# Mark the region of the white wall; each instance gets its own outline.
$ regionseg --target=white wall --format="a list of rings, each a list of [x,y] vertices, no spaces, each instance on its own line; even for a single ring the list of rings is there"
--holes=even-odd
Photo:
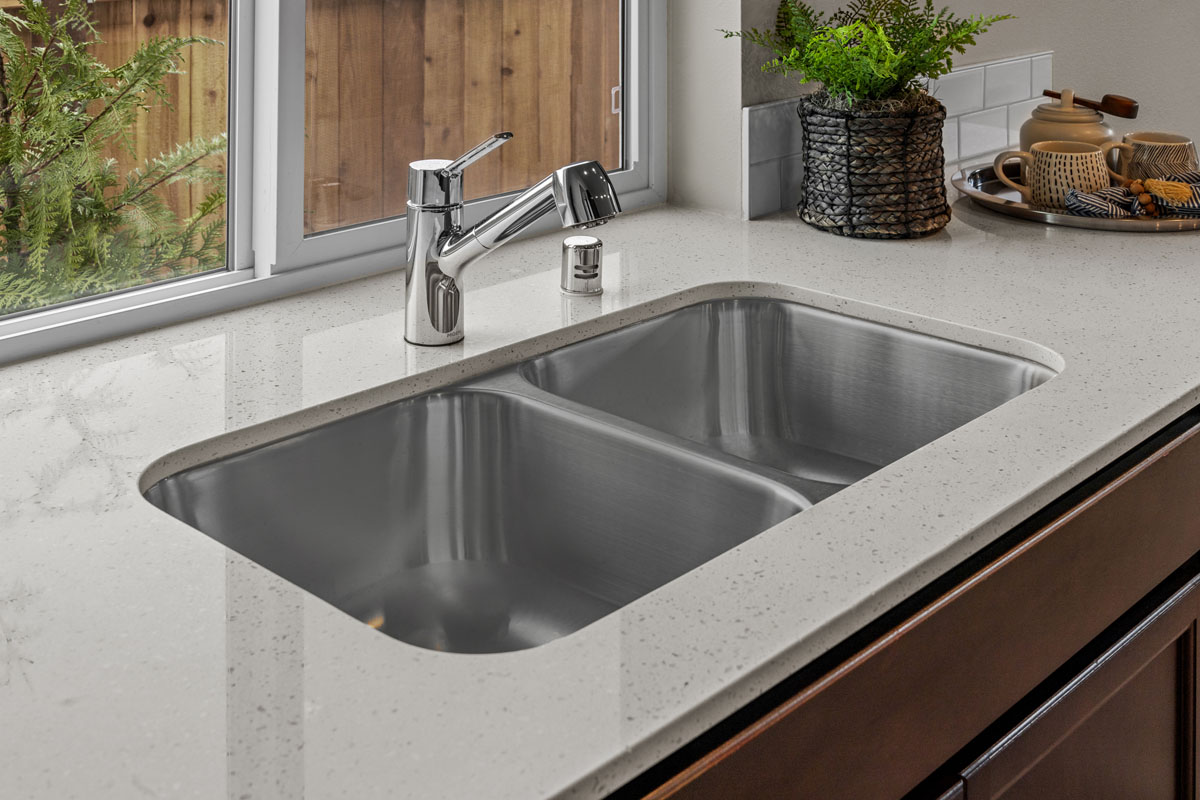
[[[1010,13],[1019,18],[997,24],[965,55],[956,60],[955,67],[1046,50],[1055,51],[1055,79],[1058,86],[1074,88],[1080,95],[1097,99],[1105,93],[1125,94],[1141,102],[1142,113],[1135,123],[1109,119],[1117,130],[1144,129],[1176,130],[1200,138],[1200,66],[1195,59],[1200,28],[1200,2],[1196,0],[1140,0],[1134,3],[1111,0],[945,0],[957,14]],[[750,105],[800,94],[802,90],[793,80],[760,73],[765,51],[746,45],[743,62],[742,105]],[[779,0],[742,0],[743,27],[771,26]],[[838,0],[810,0],[820,10],[831,11],[844,4]]]
[[[740,176],[741,102],[742,82],[740,49],[736,42],[722,40],[718,29],[740,29],[742,0],[669,0],[668,13],[669,201],[674,204],[707,209],[731,216],[740,216],[741,198]]]

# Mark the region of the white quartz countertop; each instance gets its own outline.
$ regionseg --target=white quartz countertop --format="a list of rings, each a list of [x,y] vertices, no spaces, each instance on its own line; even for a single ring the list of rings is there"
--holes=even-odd
[[[559,234],[515,243],[467,273],[466,342],[446,348],[415,348],[402,342],[403,275],[393,273],[0,369],[0,798],[477,798],[598,797],[619,786],[952,567],[1200,401],[1200,237],[1191,234],[1123,235],[1044,227],[988,214],[959,202],[950,228],[926,241],[851,241],[811,230],[790,215],[749,223],[669,207],[628,214],[605,228],[605,295],[567,302],[558,293]],[[168,452],[293,412],[309,423],[477,372],[691,301],[731,294],[772,294],[1024,356],[1061,370],[1061,375],[575,634],[531,650],[474,657],[421,650],[380,634],[147,504],[137,490],[143,472]]]

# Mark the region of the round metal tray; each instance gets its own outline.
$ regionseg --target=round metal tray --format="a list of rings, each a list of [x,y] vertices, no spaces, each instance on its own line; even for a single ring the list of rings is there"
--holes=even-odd
[[[1050,224],[1097,230],[1146,233],[1190,231],[1200,229],[1200,217],[1140,218],[1107,219],[1078,216],[1046,210],[1022,202],[1019,193],[1002,183],[996,176],[992,164],[961,169],[952,179],[952,185],[978,205],[1009,216]],[[1006,175],[1015,178],[1019,173],[1020,165],[1016,163],[1005,164]]]

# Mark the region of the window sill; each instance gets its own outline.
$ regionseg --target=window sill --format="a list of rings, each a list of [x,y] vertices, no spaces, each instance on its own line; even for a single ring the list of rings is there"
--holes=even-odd
[[[191,320],[396,269],[401,266],[403,256],[391,248],[314,266],[255,278],[253,269],[208,273],[163,284],[125,291],[20,315],[0,322],[0,366],[57,352]]]

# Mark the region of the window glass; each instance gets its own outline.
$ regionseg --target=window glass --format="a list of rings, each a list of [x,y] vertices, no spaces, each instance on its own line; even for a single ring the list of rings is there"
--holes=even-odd
[[[227,118],[227,1],[221,0],[0,0],[0,315],[40,308],[73,299],[226,267],[225,157]]]
[[[598,160],[610,171],[622,168],[621,82],[622,0],[306,0],[306,120],[304,230],[309,234],[405,214],[408,162],[426,158],[454,158],[498,131],[512,131],[515,139],[468,169],[463,180],[467,200],[525,188],[560,166],[579,160]]]

